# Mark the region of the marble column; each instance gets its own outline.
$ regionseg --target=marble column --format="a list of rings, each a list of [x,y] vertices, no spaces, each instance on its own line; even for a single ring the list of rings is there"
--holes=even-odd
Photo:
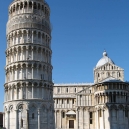
[[[31,76],[32,74],[32,79],[34,79],[34,65],[32,63],[32,73]]]
[[[26,84],[26,99],[28,99],[28,84]]]
[[[21,65],[21,79],[23,79],[23,67]]]
[[[16,65],[16,69],[15,72],[16,70],[16,74],[15,77],[16,75],[15,80],[19,79],[18,78],[18,67]]]
[[[81,109],[82,115],[82,129],[84,129],[84,112],[83,108]]]
[[[21,60],[23,60],[23,47],[21,50]]]
[[[32,100],[34,97],[34,84],[32,82]]]
[[[38,109],[38,129],[40,129],[40,109]]]
[[[97,123],[99,122],[98,117],[98,110],[96,110],[96,129],[100,129],[98,127],[99,124]]]
[[[28,79],[28,65],[26,65],[26,79]]]
[[[31,52],[32,50],[31,57],[33,61],[34,58],[34,48],[32,46]]]
[[[42,86],[42,99],[44,99],[44,86]]]
[[[57,111],[55,109],[55,129],[57,126]]]
[[[32,31],[32,44],[34,40],[34,31]]]
[[[17,110],[15,110],[15,119],[16,117],[15,122],[15,129],[18,129],[18,117]]]
[[[38,65],[37,67],[37,80],[38,78]]]
[[[103,120],[103,129],[105,129],[105,119],[104,110],[102,110],[102,114]]]
[[[78,113],[79,115],[78,109],[76,109],[76,129],[78,129],[78,124],[79,126],[78,122],[79,120],[78,116],[79,118]]]
[[[10,122],[9,114],[10,116],[10,111],[7,111],[7,126],[8,128],[6,129],[10,129],[10,125],[9,120]]]
[[[17,92],[18,89],[16,85],[16,90],[15,88],[16,92],[15,99],[19,98],[18,97],[18,90]]]
[[[61,118],[62,120],[61,113],[61,109],[59,113],[60,115],[60,119],[59,117],[60,121],[60,128],[62,128],[61,125],[62,127],[62,122]]]
[[[23,84],[21,87],[21,99],[23,99]]]

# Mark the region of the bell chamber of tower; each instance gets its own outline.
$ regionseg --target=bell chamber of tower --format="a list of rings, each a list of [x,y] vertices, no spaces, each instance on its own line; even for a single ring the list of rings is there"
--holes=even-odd
[[[52,54],[51,45],[51,36],[50,13],[50,9],[48,4],[43,0],[14,0],[9,7],[9,18],[7,24],[6,36],[7,36],[6,62],[5,70],[6,74],[6,81],[4,86],[5,90],[4,109],[4,120],[3,125],[5,129],[43,129],[41,128],[48,129],[55,129],[54,116],[54,108],[53,93],[52,70],[53,68],[51,64],[51,58]]]

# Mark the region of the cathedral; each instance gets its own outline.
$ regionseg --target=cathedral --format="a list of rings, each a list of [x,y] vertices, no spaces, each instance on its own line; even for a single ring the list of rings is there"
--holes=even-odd
[[[54,96],[55,119],[56,129],[129,129],[129,83],[124,81],[124,69],[121,68],[114,63],[108,56],[107,52],[105,51],[104,51],[101,59],[99,60],[94,69],[94,83],[69,84],[55,84],[54,87]]]
[[[51,63],[52,52],[51,47],[51,36],[50,13],[50,8],[45,0],[13,0],[9,7],[9,16],[7,24],[6,37],[7,38],[6,59],[5,73],[6,77],[4,87],[4,104],[3,125],[4,129],[129,129],[129,83],[124,81],[124,70],[115,64],[108,56],[107,52],[104,50],[102,57],[98,62],[94,70],[94,83],[68,84],[53,84],[52,79],[52,71],[53,67]]]

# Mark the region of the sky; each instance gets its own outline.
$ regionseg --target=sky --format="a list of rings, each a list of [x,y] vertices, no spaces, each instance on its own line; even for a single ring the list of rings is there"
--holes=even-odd
[[[49,5],[51,9],[51,16],[52,38],[52,49],[53,53],[52,57],[53,73],[53,79],[54,83],[79,83],[86,82],[90,83],[93,82],[93,70],[99,60],[102,56],[103,51],[106,50],[109,56],[115,63],[117,65],[121,67],[125,70],[125,81],[129,81],[129,0],[46,0]],[[4,96],[4,92],[5,72],[4,70],[5,64],[6,36],[6,23],[8,19],[8,7],[12,0],[6,0],[4,1],[0,0],[1,3],[0,6],[0,56],[0,111],[4,110],[2,105]]]

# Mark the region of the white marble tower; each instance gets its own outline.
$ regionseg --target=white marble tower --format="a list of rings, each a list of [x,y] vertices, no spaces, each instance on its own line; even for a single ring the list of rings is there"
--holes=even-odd
[[[5,88],[4,113],[4,120],[3,125],[5,129],[55,129],[54,116],[53,88],[52,75],[51,54],[52,56],[51,45],[51,39],[50,14],[50,9],[48,4],[43,0],[14,0],[9,7],[9,19],[7,23],[7,38],[6,61],[6,65],[5,69],[6,75],[6,81],[4,86]]]

